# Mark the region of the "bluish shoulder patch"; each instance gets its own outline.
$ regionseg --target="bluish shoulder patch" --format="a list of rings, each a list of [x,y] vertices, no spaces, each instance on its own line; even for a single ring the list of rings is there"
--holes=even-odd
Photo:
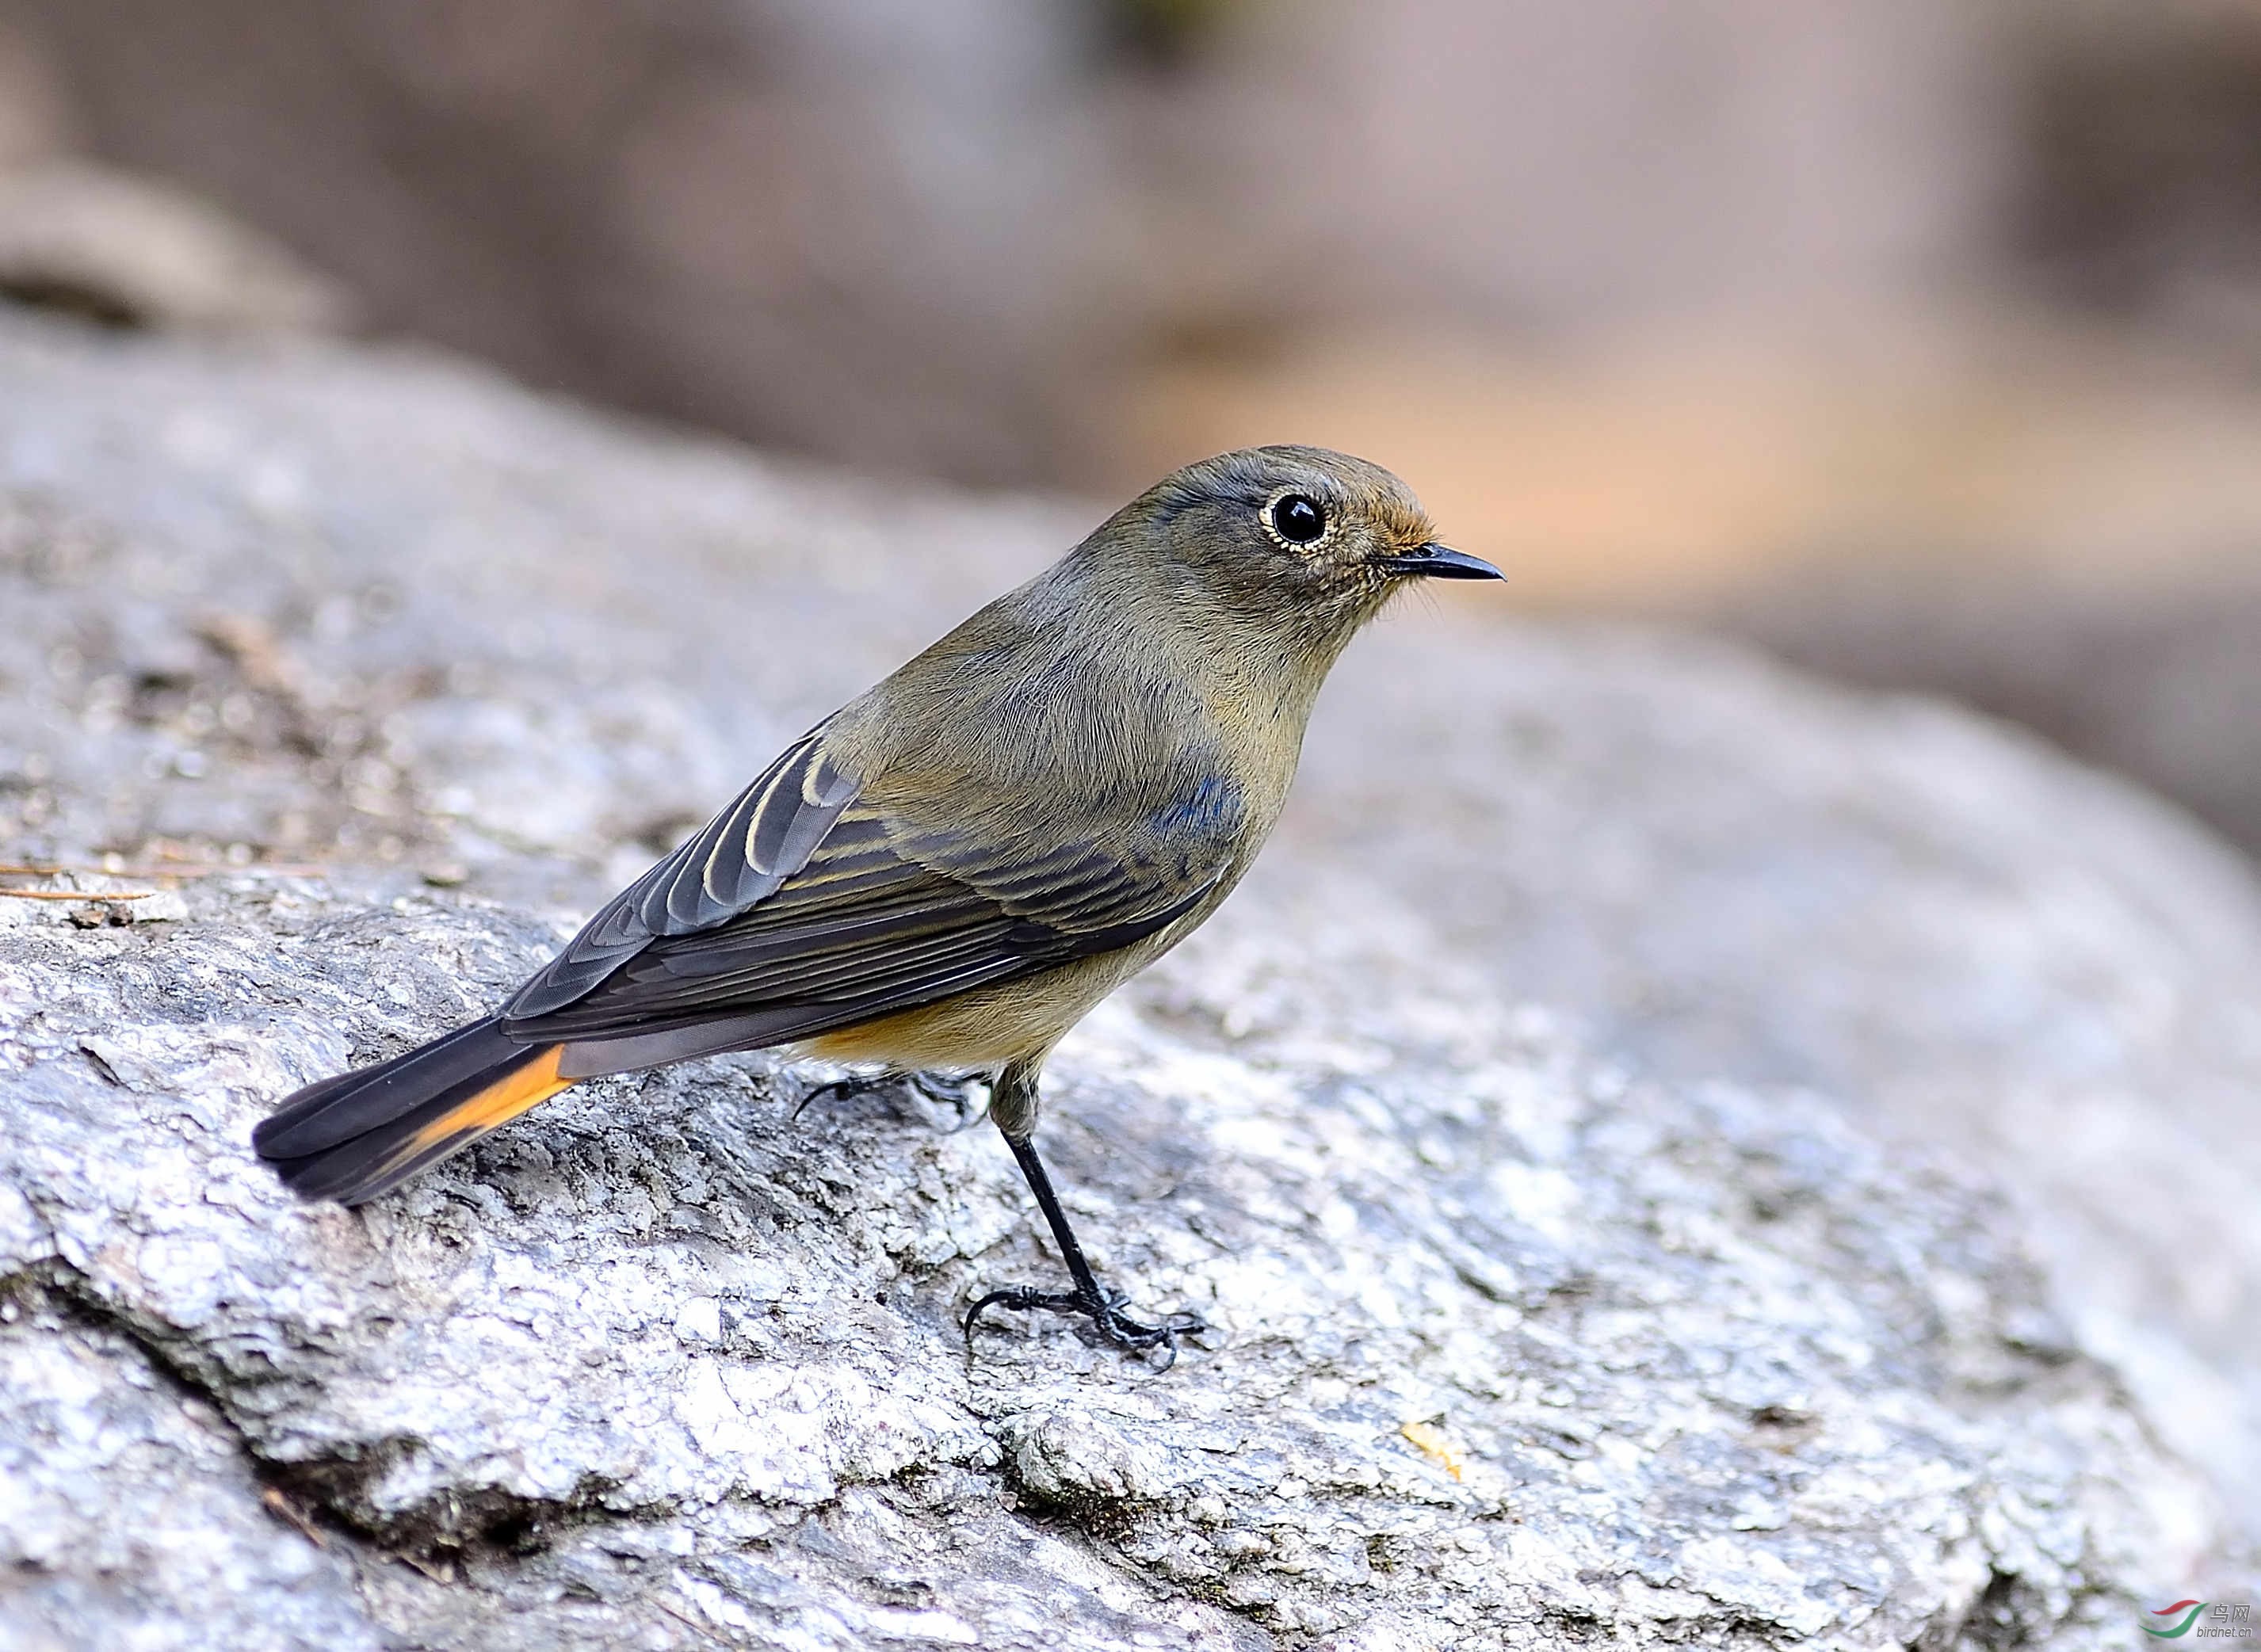
[[[1203,778],[1189,794],[1156,812],[1148,818],[1157,835],[1166,841],[1181,839],[1208,840],[1237,827],[1245,814],[1245,801],[1239,785],[1226,776],[1211,775]]]

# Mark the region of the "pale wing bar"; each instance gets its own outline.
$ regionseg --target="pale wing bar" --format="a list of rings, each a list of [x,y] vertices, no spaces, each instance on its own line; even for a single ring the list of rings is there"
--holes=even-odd
[[[726,922],[768,896],[803,867],[856,795],[858,783],[825,754],[822,723],[786,750],[750,787],[699,832],[601,909],[558,956],[525,984],[505,1008],[505,1019],[514,1023],[554,1012],[583,998],[658,938],[693,933]]]

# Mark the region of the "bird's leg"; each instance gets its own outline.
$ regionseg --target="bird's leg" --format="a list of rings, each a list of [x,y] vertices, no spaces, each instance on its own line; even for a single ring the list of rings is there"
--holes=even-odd
[[[987,1293],[972,1305],[962,1321],[969,1346],[977,1323],[988,1309],[1042,1310],[1087,1316],[1101,1336],[1118,1347],[1139,1351],[1159,1347],[1165,1350],[1159,1369],[1166,1370],[1174,1362],[1179,1338],[1197,1334],[1207,1327],[1200,1316],[1188,1312],[1172,1314],[1159,1324],[1145,1324],[1119,1312],[1125,1296],[1103,1290],[1075,1237],[1034,1145],[1035,1074],[1008,1066],[993,1086],[992,1112],[1044,1217],[1074,1286],[1069,1291],[1046,1291],[1027,1286],[1007,1287]]]
[[[1138,1321],[1120,1312],[1124,1295],[1106,1291],[1100,1284],[1069,1224],[1031,1141],[1008,1135],[1007,1140],[1044,1214],[1070,1274],[1074,1288],[1066,1291],[1047,1291],[1030,1286],[1006,1287],[988,1292],[973,1303],[964,1318],[964,1329],[969,1343],[978,1321],[989,1308],[1037,1309],[1089,1317],[1101,1337],[1119,1347],[1139,1351],[1160,1346],[1165,1351],[1159,1368],[1166,1370],[1175,1361],[1178,1339],[1206,1329],[1205,1321],[1194,1313],[1174,1313],[1156,1325]]]

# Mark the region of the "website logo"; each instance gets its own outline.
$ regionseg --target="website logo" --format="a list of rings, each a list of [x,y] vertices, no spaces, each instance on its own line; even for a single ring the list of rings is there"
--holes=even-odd
[[[2148,1617],[2159,1622],[2142,1621],[2140,1626],[2147,1635],[2159,1639],[2173,1639],[2181,1637],[2250,1639],[2252,1635],[2250,1603],[2210,1603],[2187,1598],[2150,1612]]]

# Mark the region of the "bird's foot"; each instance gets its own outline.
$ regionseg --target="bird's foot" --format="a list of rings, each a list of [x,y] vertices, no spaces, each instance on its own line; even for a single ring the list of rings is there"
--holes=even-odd
[[[970,1352],[974,1331],[981,1317],[993,1307],[1019,1311],[1037,1310],[1087,1317],[1100,1338],[1120,1348],[1142,1353],[1159,1347],[1164,1352],[1154,1370],[1165,1372],[1175,1363],[1179,1338],[1196,1335],[1209,1327],[1200,1315],[1187,1312],[1169,1315],[1159,1324],[1146,1324],[1119,1312],[1127,1297],[1118,1292],[1104,1297],[1081,1291],[1046,1291],[1022,1285],[989,1291],[972,1305],[964,1318],[963,1327]]]
[[[979,1078],[927,1071],[883,1071],[857,1074],[812,1087],[802,1095],[793,1112],[795,1120],[813,1104],[843,1102],[872,1094],[908,1091],[934,1105],[949,1106],[957,1116],[953,1132],[977,1121],[986,1109],[986,1098],[977,1105],[973,1093]]]

